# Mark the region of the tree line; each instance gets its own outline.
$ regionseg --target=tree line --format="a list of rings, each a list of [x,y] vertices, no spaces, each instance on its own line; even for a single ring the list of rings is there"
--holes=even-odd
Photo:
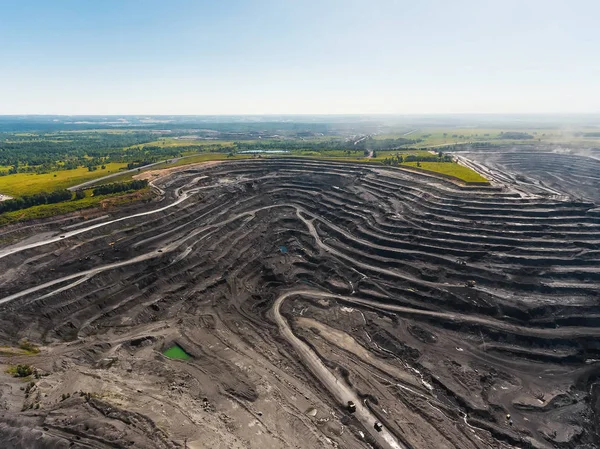
[[[500,139],[506,139],[523,140],[534,139],[534,136],[528,133],[524,132],[518,132],[510,131],[508,132],[501,132],[497,138]]]
[[[436,154],[409,154],[405,156],[399,153],[393,156],[386,158],[381,162],[386,165],[397,166],[405,162],[452,162],[452,157],[440,151]]]
[[[64,189],[48,192],[42,192],[6,200],[0,202],[0,213],[15,211],[20,210],[39,205],[48,204],[53,204],[73,200],[73,192]],[[134,180],[129,182],[107,184],[98,187],[93,190],[94,196],[144,189],[148,185],[148,181],[144,180]],[[79,200],[86,197],[84,190],[77,190],[74,195],[74,200]]]
[[[93,194],[94,196],[110,194],[143,189],[148,186],[148,180],[134,180],[129,182],[116,183],[106,184],[99,186],[93,189]]]
[[[73,193],[65,189],[61,189],[49,193],[43,192],[11,199],[0,202],[0,213],[19,210],[42,204],[53,204],[73,199]]]

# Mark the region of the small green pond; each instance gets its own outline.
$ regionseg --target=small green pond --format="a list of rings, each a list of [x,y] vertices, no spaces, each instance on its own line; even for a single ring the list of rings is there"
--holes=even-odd
[[[172,359],[184,360],[188,360],[192,357],[186,352],[178,345],[174,345],[169,348],[163,352],[164,355]]]

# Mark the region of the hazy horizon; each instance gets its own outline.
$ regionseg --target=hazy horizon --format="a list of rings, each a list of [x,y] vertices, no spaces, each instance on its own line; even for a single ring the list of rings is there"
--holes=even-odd
[[[475,114],[530,115],[599,114],[600,106],[600,62],[592,55],[600,53],[600,38],[595,33],[595,19],[600,11],[599,3],[591,1],[473,1],[412,3],[389,1],[246,1],[216,2],[170,1],[81,2],[70,0],[56,3],[39,0],[1,5],[0,37],[6,44],[0,48],[0,115],[161,115],[464,115]]]

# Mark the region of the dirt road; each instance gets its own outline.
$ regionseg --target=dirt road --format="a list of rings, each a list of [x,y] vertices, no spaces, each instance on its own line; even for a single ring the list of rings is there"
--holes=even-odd
[[[300,294],[315,297],[327,297],[327,294],[306,290],[298,290],[285,293],[278,297],[273,306],[272,313],[281,333],[292,346],[315,376],[320,380],[344,408],[349,400],[356,404],[356,416],[373,438],[382,448],[399,449],[406,449],[387,428],[383,427],[380,433],[375,430],[374,425],[378,420],[364,404],[358,396],[344,383],[343,379],[339,379],[330,371],[324,365],[316,354],[303,342],[294,335],[287,322],[280,313],[280,307],[284,300],[291,296]]]

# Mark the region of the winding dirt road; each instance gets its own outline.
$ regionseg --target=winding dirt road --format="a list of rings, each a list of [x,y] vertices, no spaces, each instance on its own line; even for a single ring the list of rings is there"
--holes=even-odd
[[[330,294],[308,290],[297,290],[285,293],[278,297],[272,308],[272,313],[282,336],[288,341],[310,370],[324,385],[342,406],[346,405],[348,401],[353,401],[356,405],[355,415],[364,427],[381,447],[396,449],[406,449],[387,428],[383,427],[380,433],[373,428],[377,419],[368,408],[363,404],[358,396],[341,380],[328,370],[315,353],[303,342],[294,335],[287,322],[280,313],[280,306],[286,298],[295,295],[304,295],[314,297],[330,297]]]

